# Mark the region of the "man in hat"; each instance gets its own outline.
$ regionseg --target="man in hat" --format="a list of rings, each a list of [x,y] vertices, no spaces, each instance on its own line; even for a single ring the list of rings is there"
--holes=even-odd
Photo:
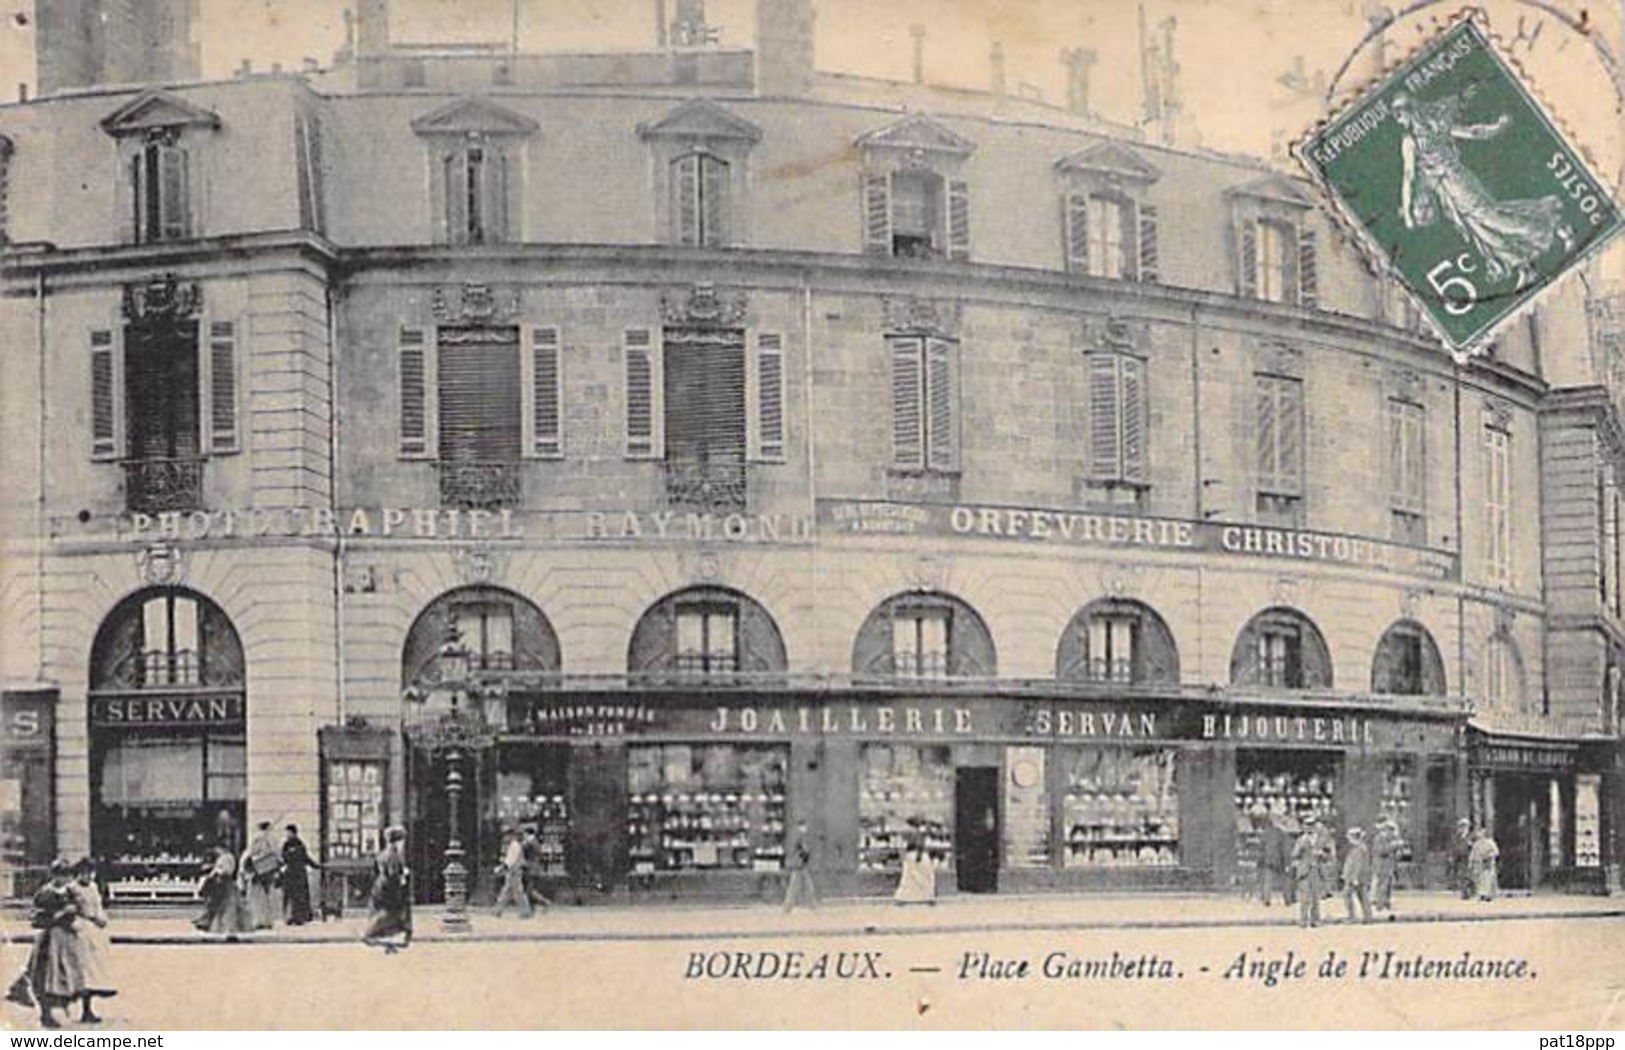
[[[272,835],[270,820],[260,820],[257,825],[257,832],[243,859],[243,878],[246,882],[248,904],[254,930],[269,929],[273,926],[278,910],[275,893],[279,876],[283,868],[281,852]]]
[[[1369,890],[1372,874],[1371,856],[1363,829],[1357,827],[1347,830],[1347,840],[1349,845],[1342,868],[1342,887],[1348,919],[1352,923],[1355,918],[1355,901],[1360,902],[1361,922],[1368,923],[1372,921],[1372,910]]]
[[[375,874],[371,897],[373,914],[363,938],[364,943],[381,946],[389,955],[409,946],[413,930],[409,871],[404,856],[405,829],[395,825],[386,831],[386,847],[375,856]]]
[[[302,925],[313,920],[314,912],[312,907],[311,872],[319,870],[320,866],[309,854],[306,846],[301,839],[296,825],[290,823],[286,828],[286,837],[281,850],[283,869],[283,887],[290,926]]]
[[[67,859],[56,859],[49,867],[49,881],[36,892],[32,902],[31,925],[37,931],[28,965],[29,985],[38,1003],[40,1026],[47,1028],[61,1028],[53,1013],[59,1007],[65,1009],[83,994],[83,967],[72,926],[78,916],[78,908],[70,888],[72,869]]]
[[[1450,865],[1451,878],[1462,900],[1472,899],[1473,891],[1472,881],[1468,860],[1473,843],[1472,824],[1468,818],[1462,818],[1457,821],[1456,832],[1451,844]]]
[[[1403,841],[1397,824],[1390,815],[1385,814],[1378,821],[1372,843],[1373,871],[1372,906],[1374,910],[1392,912],[1392,896]]]
[[[509,829],[505,837],[506,841],[503,856],[496,872],[502,883],[495,903],[494,915],[499,918],[510,904],[514,906],[522,918],[531,918],[534,909],[525,887],[525,863],[524,848],[518,829]]]
[[[1302,830],[1293,846],[1291,857],[1291,862],[1299,911],[1300,926],[1317,927],[1320,921],[1320,904],[1322,895],[1321,876],[1322,868],[1317,837],[1317,820],[1311,813],[1302,819]]]
[[[1287,837],[1278,820],[1261,806],[1254,809],[1252,820],[1259,837],[1260,851],[1258,870],[1258,892],[1263,905],[1269,907],[1277,886],[1281,886],[1282,903],[1290,903],[1291,892],[1285,887],[1289,846]]]

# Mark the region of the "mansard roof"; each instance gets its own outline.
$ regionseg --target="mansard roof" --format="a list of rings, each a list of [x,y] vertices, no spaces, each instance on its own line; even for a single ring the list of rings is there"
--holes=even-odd
[[[1280,174],[1269,173],[1227,190],[1231,197],[1246,197],[1299,208],[1310,208],[1314,203],[1302,185],[1297,181]]]
[[[912,114],[884,127],[866,132],[857,138],[857,146],[866,149],[885,148],[922,151],[965,156],[975,150],[975,144],[931,117],[921,114]]]
[[[1114,142],[1103,142],[1063,157],[1055,162],[1055,167],[1062,172],[1082,172],[1108,175],[1131,181],[1152,182],[1160,177],[1162,171],[1143,159],[1134,151]]]
[[[156,129],[193,125],[218,128],[222,122],[215,112],[198,106],[172,93],[157,88],[144,91],[103,119],[100,126],[107,134],[115,136],[140,133]]]
[[[762,139],[762,131],[757,125],[730,112],[715,102],[705,99],[691,99],[680,104],[658,121],[638,125],[639,134],[645,138],[668,138],[733,140],[754,143]]]
[[[539,122],[483,96],[464,96],[412,121],[412,127],[417,133],[427,135],[462,135],[471,134],[494,135],[530,135],[539,130]]]

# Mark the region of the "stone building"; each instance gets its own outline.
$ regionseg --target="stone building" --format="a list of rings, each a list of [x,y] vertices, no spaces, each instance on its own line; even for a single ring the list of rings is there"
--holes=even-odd
[[[535,827],[558,892],[584,897],[770,895],[798,836],[808,843],[827,893],[887,892],[904,848],[922,848],[960,891],[1111,886],[1228,888],[1250,880],[1263,822],[1315,814],[1347,827],[1392,815],[1405,835],[1408,884],[1441,885],[1458,817],[1489,823],[1503,844],[1507,885],[1603,888],[1619,861],[1618,701],[1622,635],[1618,410],[1592,351],[1582,291],[1565,286],[1483,358],[1458,366],[1363,266],[1304,184],[1259,162],[1146,143],[1129,129],[1020,98],[829,76],[814,69],[810,0],[760,0],[758,48],[676,47],[646,54],[550,55],[392,47],[383,4],[361,4],[353,45],[322,73],[97,86],[0,108],[4,140],[5,558],[0,568],[14,864],[89,851],[107,859],[115,900],[187,895],[202,849],[261,819],[303,826],[335,866],[362,865],[388,823],[406,824],[422,871],[437,871],[454,821],[474,872],[489,871],[505,828]]]

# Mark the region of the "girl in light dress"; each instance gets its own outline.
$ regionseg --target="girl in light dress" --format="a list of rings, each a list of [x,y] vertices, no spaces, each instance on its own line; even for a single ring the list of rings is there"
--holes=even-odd
[[[934,904],[936,897],[936,872],[932,861],[926,851],[926,837],[923,828],[912,833],[903,854],[901,873],[894,899],[897,904],[921,903]]]
[[[95,880],[96,869],[93,861],[88,857],[79,861],[74,868],[75,880],[68,888],[79,910],[71,928],[75,938],[80,971],[81,1023],[99,1023],[101,1019],[92,1008],[93,998],[115,996],[117,991],[112,978],[110,939],[106,931],[108,916]]]

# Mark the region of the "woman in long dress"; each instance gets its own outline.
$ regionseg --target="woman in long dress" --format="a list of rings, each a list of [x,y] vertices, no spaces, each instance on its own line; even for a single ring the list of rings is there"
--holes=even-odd
[[[404,858],[404,828],[392,827],[386,833],[387,846],[375,857],[375,874],[371,896],[373,914],[363,938],[365,943],[382,946],[388,954],[409,946],[413,931],[411,902],[410,873]]]
[[[106,930],[108,916],[95,880],[95,864],[90,858],[84,858],[75,865],[75,880],[69,887],[78,911],[72,926],[81,965],[81,1023],[99,1023],[101,1019],[93,1010],[92,1000],[97,997],[110,997],[118,994],[112,977],[110,940]]]
[[[1468,856],[1468,866],[1474,889],[1480,902],[1494,900],[1497,890],[1499,847],[1486,829],[1479,827]]]
[[[72,928],[78,913],[73,894],[69,887],[72,872],[67,860],[57,859],[50,865],[50,879],[35,895],[32,902],[31,924],[38,932],[29,963],[30,986],[38,1003],[40,1024],[47,1029],[61,1027],[54,1015],[55,1007],[65,1008],[81,995],[83,986],[80,958]]]
[[[894,899],[897,904],[921,903],[934,904],[936,896],[936,871],[925,847],[925,836],[922,830],[911,836],[909,843],[903,852],[901,873]]]
[[[251,928],[251,922],[246,922],[238,885],[236,861],[230,849],[216,846],[214,861],[204,878],[200,891],[204,901],[204,911],[193,920],[193,925],[202,932],[229,933],[245,932]]]

